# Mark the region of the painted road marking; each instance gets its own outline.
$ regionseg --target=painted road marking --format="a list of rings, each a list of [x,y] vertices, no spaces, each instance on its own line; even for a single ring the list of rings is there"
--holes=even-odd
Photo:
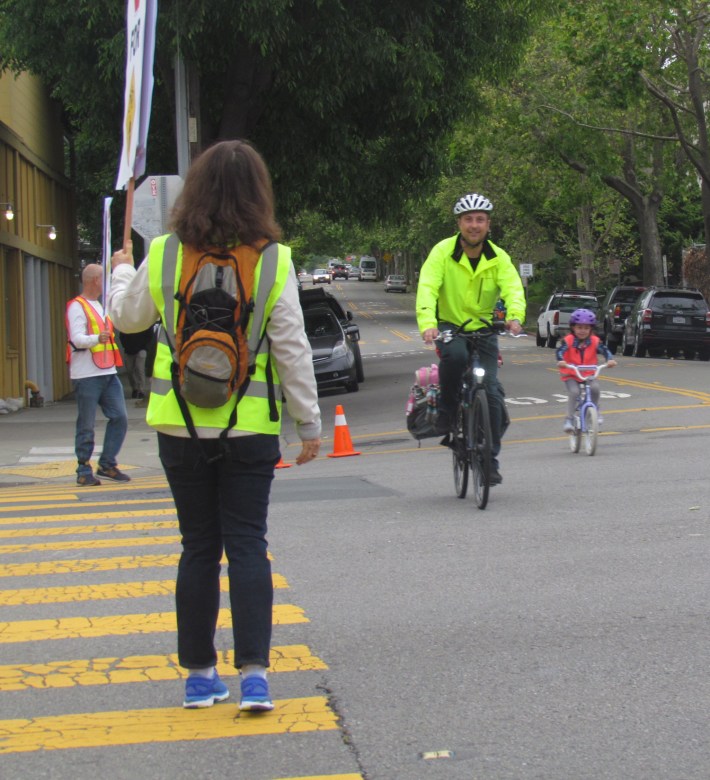
[[[23,538],[29,535],[46,537],[72,535],[109,533],[118,532],[130,532],[164,530],[175,530],[178,525],[176,520],[172,521],[162,521],[131,523],[108,523],[104,525],[84,525],[34,528],[23,528],[8,530],[0,530],[0,538]]]
[[[158,612],[153,613],[29,620],[20,621],[0,622],[0,644],[66,639],[89,638],[135,634],[148,634],[168,632],[175,632],[177,623],[176,612]],[[273,605],[272,625],[289,625],[309,622],[302,609],[293,605]],[[231,613],[230,609],[219,609],[217,628],[232,628]]]
[[[149,568],[176,567],[179,561],[180,554],[161,554],[162,555],[127,556],[100,558],[80,560],[49,561],[15,564],[8,564],[0,565],[0,577],[29,576],[40,576],[58,574],[71,574]]]
[[[125,547],[167,545],[180,545],[181,536],[170,536],[150,537],[146,536],[142,538],[122,538],[93,540],[89,541],[85,540],[29,544],[7,545],[0,545],[0,555],[31,553],[50,551],[85,549],[101,549],[115,547]]]
[[[130,656],[122,658],[115,657],[53,661],[42,664],[16,664],[0,666],[0,691],[17,691],[31,689],[67,688],[77,686],[91,686],[143,682],[149,682],[185,679],[189,671],[179,666],[177,654],[162,655]],[[273,646],[270,651],[270,673],[281,673],[303,671],[323,670],[329,668],[322,660],[313,654],[306,645]],[[218,672],[223,677],[237,676],[238,672],[233,664],[233,651],[218,652]]]
[[[257,714],[239,713],[235,706],[228,703],[197,711],[174,708],[87,713],[0,721],[0,753],[7,753],[153,743],[201,740],[279,734],[290,734],[332,730],[338,730],[337,716],[330,708],[325,696],[276,700],[273,712]]]
[[[7,516],[0,518],[0,525],[4,525],[17,523],[22,524],[54,522],[65,522],[71,520],[79,521],[83,520],[126,519],[133,517],[176,517],[176,512],[174,508],[167,509],[152,509],[120,511],[113,512],[81,513],[58,515],[49,514],[45,515],[35,515],[27,517],[15,516]],[[50,534],[52,529],[36,529],[41,530],[43,534]],[[14,508],[10,510],[1,511],[19,511]],[[177,526],[174,522],[172,527]]]
[[[358,773],[349,773],[345,774],[338,774],[320,775],[316,776],[314,775],[283,778],[278,778],[275,780],[362,780],[363,778],[362,774]]]
[[[15,606],[37,604],[79,602],[94,600],[131,599],[158,596],[173,596],[175,592],[175,579],[168,580],[142,581],[85,585],[0,590],[0,606]],[[284,575],[271,573],[274,589],[284,589],[289,587]],[[227,577],[220,577],[220,588],[221,592],[229,592],[229,582]]]
[[[20,505],[14,505],[10,508],[0,508],[0,512],[24,512],[35,511],[43,509],[72,508],[79,508],[106,506],[115,507],[117,501],[65,501],[53,503],[36,503]],[[157,503],[174,503],[173,498],[159,497],[151,498],[121,500],[121,506],[140,505],[145,507],[144,514],[147,513],[153,514],[146,505]],[[0,519],[0,523],[4,523],[4,520]]]

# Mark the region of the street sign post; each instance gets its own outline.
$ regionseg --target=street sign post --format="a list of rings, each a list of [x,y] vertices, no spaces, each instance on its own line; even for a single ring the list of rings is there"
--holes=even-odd
[[[147,246],[155,238],[168,232],[168,225],[170,212],[175,201],[182,189],[183,181],[179,175],[153,175],[146,178],[135,191],[132,225],[133,229],[141,235]]]

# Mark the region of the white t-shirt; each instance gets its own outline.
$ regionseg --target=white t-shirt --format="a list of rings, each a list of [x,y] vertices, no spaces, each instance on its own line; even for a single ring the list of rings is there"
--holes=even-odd
[[[117,373],[115,366],[103,369],[95,365],[90,348],[99,343],[99,335],[87,333],[88,325],[87,317],[80,303],[75,300],[69,305],[67,316],[69,328],[69,339],[79,351],[71,349],[70,370],[70,379],[79,379],[94,376]],[[103,319],[105,315],[103,305],[98,301],[88,301],[91,305]]]

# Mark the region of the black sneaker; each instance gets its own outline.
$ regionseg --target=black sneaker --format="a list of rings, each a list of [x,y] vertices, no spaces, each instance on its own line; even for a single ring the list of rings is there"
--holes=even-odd
[[[92,473],[87,475],[82,475],[77,477],[77,485],[82,486],[100,486],[101,484],[100,480],[96,478]]]
[[[131,480],[129,476],[120,471],[117,467],[109,467],[105,468],[97,468],[97,475],[113,481],[122,482],[127,482]]]
[[[497,468],[492,466],[490,472],[489,482],[490,486],[493,486],[501,484],[503,480],[501,475]]]

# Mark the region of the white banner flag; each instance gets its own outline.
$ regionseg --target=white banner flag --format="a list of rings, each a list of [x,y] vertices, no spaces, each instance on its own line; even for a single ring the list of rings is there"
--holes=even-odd
[[[126,18],[127,50],[124,100],[123,143],[115,189],[124,189],[131,178],[139,177],[145,172],[147,139],[150,118],[153,86],[153,67],[157,12],[157,0],[128,0]]]

